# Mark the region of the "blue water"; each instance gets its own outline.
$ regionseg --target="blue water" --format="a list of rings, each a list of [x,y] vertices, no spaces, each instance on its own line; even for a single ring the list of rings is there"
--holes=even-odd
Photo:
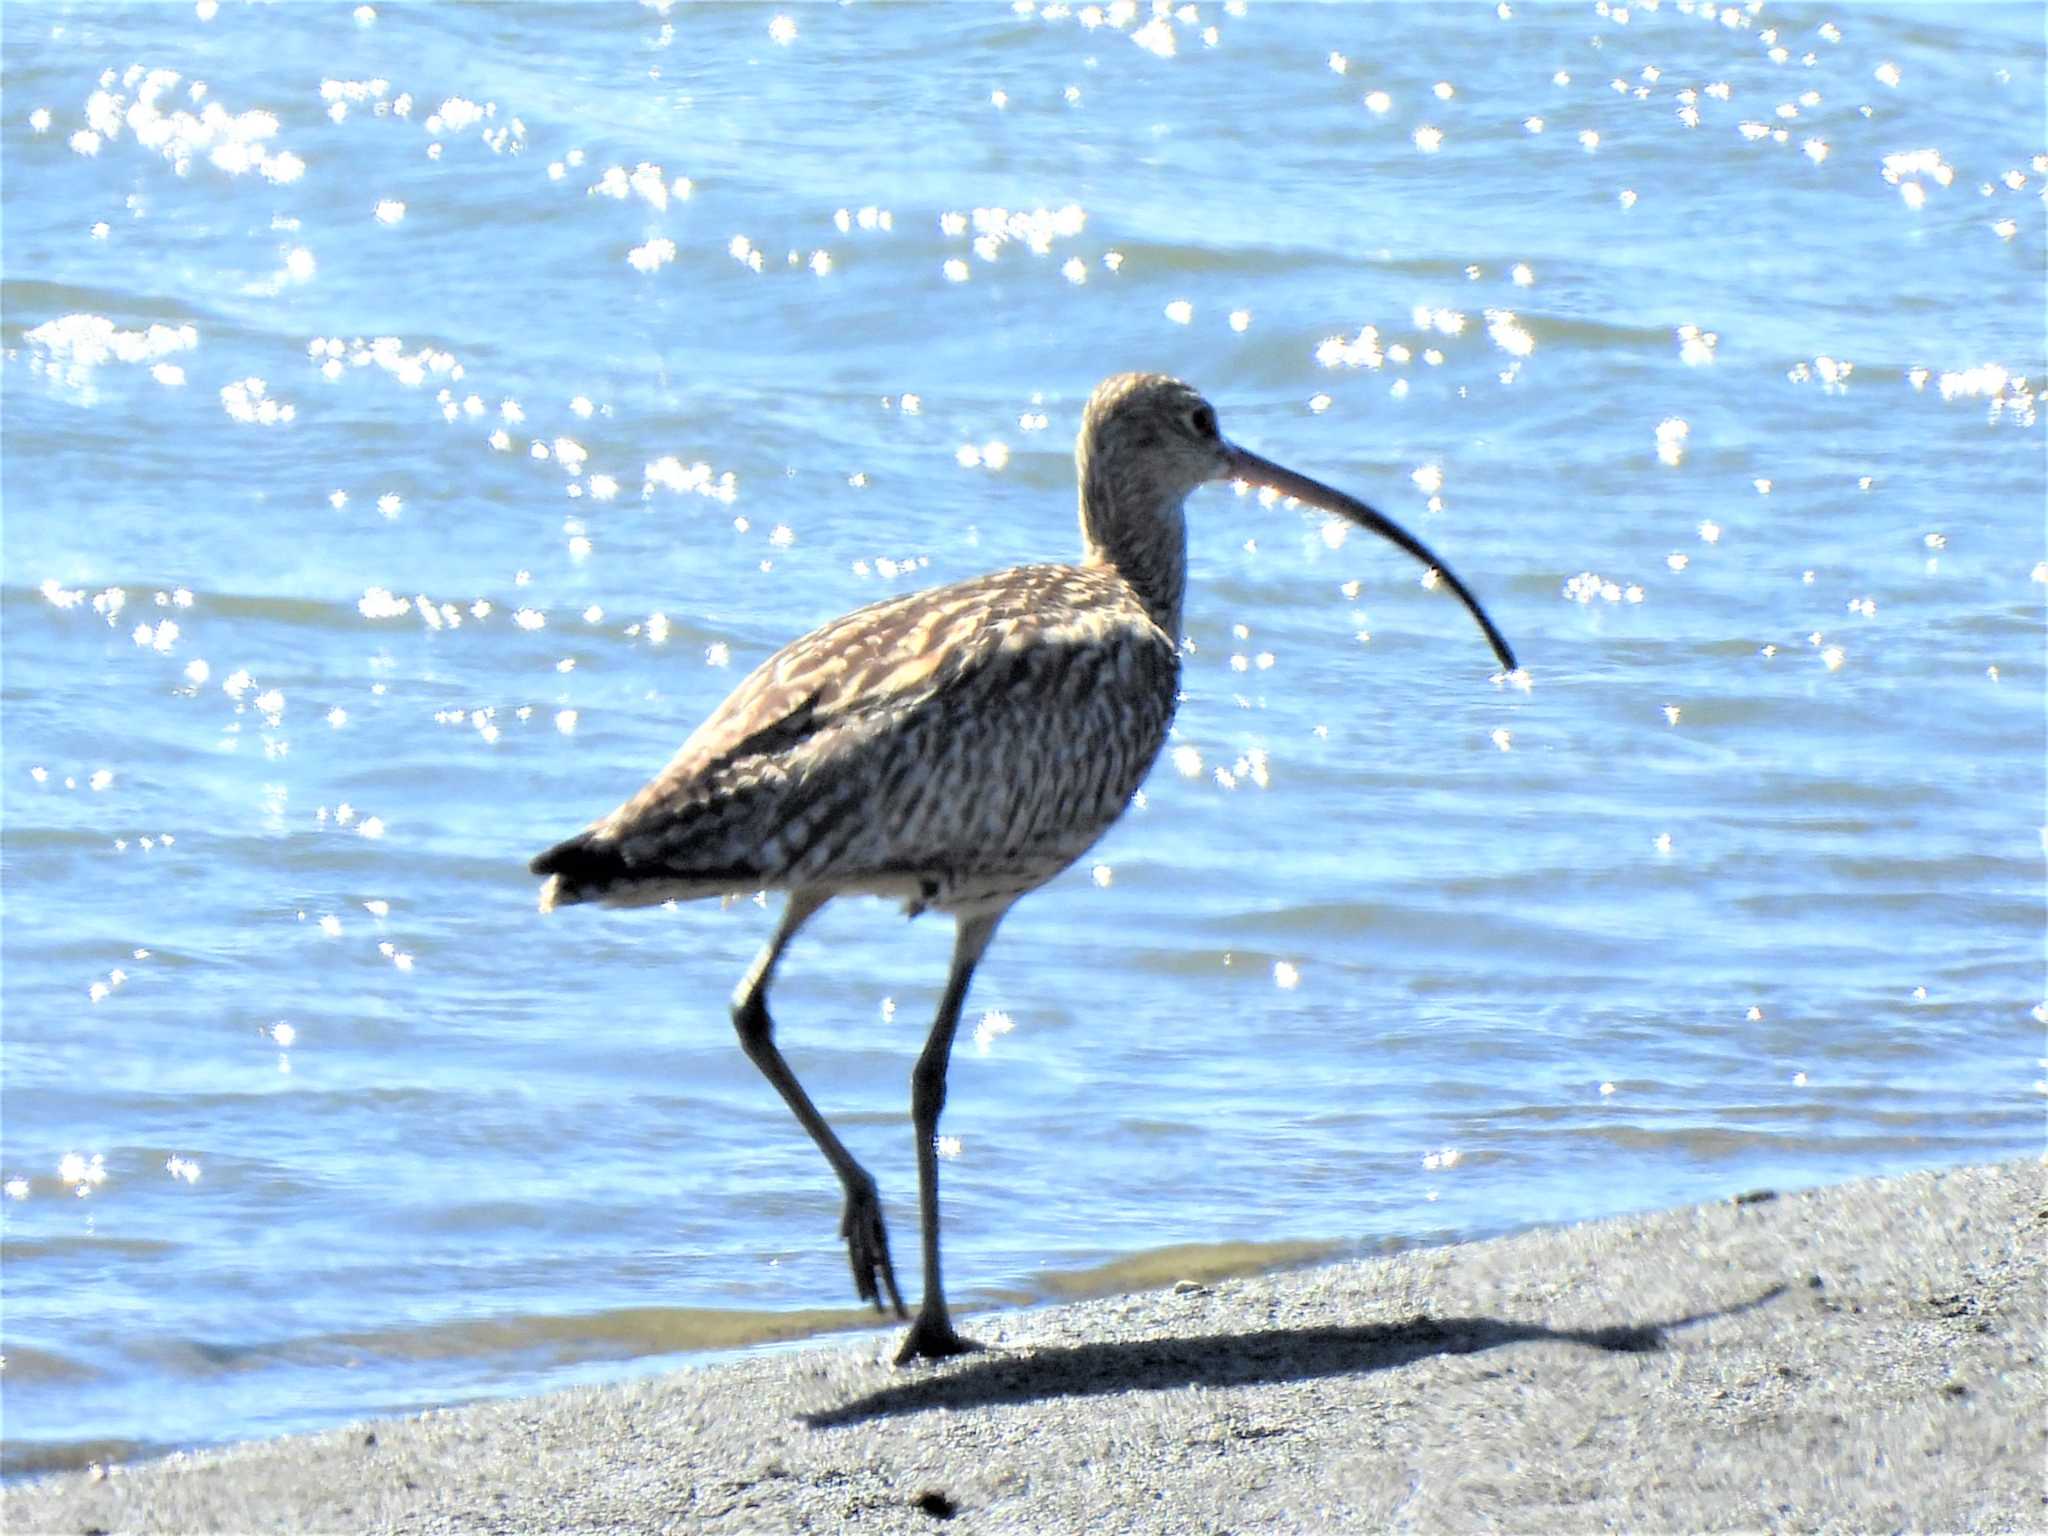
[[[13,1474],[669,1365],[692,1354],[857,1323],[828,1171],[732,1043],[726,996],[774,920],[754,904],[538,918],[524,860],[633,790],[756,660],[821,620],[877,596],[1074,550],[1071,435],[1097,378],[1140,366],[1188,376],[1243,444],[1367,498],[1436,546],[1518,646],[1529,686],[1496,678],[1478,631],[1395,550],[1214,487],[1194,497],[1185,705],[1140,811],[1008,921],[975,982],[944,1123],[947,1273],[967,1310],[1136,1277],[1157,1249],[1197,1243],[1219,1264],[1446,1238],[2039,1149],[2043,1108],[2044,203],[2048,156],[2040,7],[1374,6],[1015,7],[257,6],[8,5],[4,21],[4,507],[0,1212],[5,1469]],[[943,978],[950,929],[849,900],[807,929],[777,983],[780,1034],[798,1071],[880,1181],[913,1289],[915,1204],[905,1078]]]

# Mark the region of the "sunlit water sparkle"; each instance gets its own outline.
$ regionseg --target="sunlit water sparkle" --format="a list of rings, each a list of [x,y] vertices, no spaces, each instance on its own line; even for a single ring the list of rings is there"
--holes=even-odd
[[[732,1042],[725,999],[772,922],[772,903],[537,918],[525,858],[621,798],[772,647],[858,602],[1074,548],[1070,441],[1094,380],[1140,366],[1194,379],[1246,445],[1363,495],[1431,541],[1484,598],[1528,668],[1499,679],[1466,618],[1400,554],[1274,497],[1197,494],[1179,730],[1133,811],[1096,851],[1012,915],[975,984],[944,1127],[948,1278],[967,1308],[2037,1149],[2043,1096],[2044,77],[2038,6],[1467,6],[563,7],[9,5],[4,45],[4,848],[4,1462],[10,1474],[620,1373],[855,1322],[828,1172]],[[795,1066],[880,1180],[915,1285],[906,1075],[944,974],[947,929],[849,901],[821,916],[783,969],[776,1012]]]

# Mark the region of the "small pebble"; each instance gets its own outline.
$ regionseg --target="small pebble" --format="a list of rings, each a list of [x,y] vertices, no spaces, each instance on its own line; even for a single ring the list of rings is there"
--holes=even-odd
[[[958,1510],[958,1504],[940,1489],[926,1489],[915,1496],[912,1502],[921,1512],[938,1519],[950,1519]]]

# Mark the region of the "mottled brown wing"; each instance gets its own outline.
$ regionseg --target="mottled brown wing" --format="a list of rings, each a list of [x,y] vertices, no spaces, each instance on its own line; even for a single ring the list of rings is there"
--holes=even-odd
[[[868,606],[826,625],[771,656],[702,724],[655,779],[611,815],[533,861],[534,873],[556,876],[548,900],[632,903],[734,890],[819,883],[857,889],[928,875],[926,890],[950,889],[978,870],[998,887],[1029,888],[1074,858],[1119,812],[1163,740],[1178,680],[1174,648],[1115,574],[1090,567],[1026,567]]]

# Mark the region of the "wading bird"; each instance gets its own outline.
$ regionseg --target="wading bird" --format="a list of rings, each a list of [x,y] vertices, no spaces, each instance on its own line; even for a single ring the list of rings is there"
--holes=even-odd
[[[1022,566],[866,606],[808,634],[765,660],[687,740],[660,774],[616,810],[532,860],[543,911],[580,902],[635,906],[772,889],[789,894],[779,926],[732,995],[739,1041],[831,1164],[845,1192],[841,1229],[859,1296],[906,1317],[891,1263],[876,1183],[826,1123],[776,1047],[766,997],[779,959],[799,930],[832,896],[861,892],[952,915],[958,925],[950,971],[932,1030],[910,1078],[923,1244],[924,1298],[896,1360],[947,1357],[975,1347],[953,1329],[941,1284],[936,1134],[952,1042],[974,969],[1011,904],[1066,869],[1123,813],[1165,741],[1178,697],[1181,613],[1186,577],[1185,498],[1207,481],[1242,480],[1316,506],[1383,536],[1434,569],[1476,618],[1504,669],[1517,665],[1508,643],[1462,583],[1418,540],[1361,502],[1225,441],[1213,409],[1190,385],[1162,375],[1126,374],[1103,381],[1087,404],[1076,447],[1083,554],[1078,563]]]

